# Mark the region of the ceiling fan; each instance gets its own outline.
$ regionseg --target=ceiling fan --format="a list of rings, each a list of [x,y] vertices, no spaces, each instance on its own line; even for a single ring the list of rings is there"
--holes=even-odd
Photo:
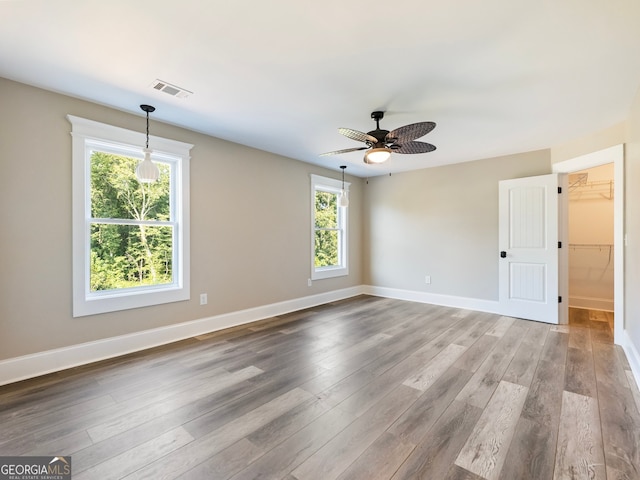
[[[347,128],[339,128],[337,132],[351,139],[364,142],[367,146],[344,149],[325,153],[320,156],[334,155],[362,150],[367,150],[364,157],[364,162],[368,164],[382,163],[390,157],[391,153],[410,154],[417,154],[430,152],[436,149],[434,145],[424,142],[415,141],[415,139],[422,137],[434,129],[436,125],[434,122],[421,122],[403,126],[391,131],[380,129],[379,122],[384,116],[384,111],[373,111],[371,117],[376,121],[376,129],[366,133]]]

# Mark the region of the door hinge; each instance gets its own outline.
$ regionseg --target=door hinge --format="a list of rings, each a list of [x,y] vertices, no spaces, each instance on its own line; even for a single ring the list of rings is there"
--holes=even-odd
[[[558,243],[558,247],[559,249],[562,248],[562,243],[560,240]]]
[[[558,299],[558,303],[562,303],[562,296],[559,296]]]
[[[562,187],[558,187],[557,190],[558,190],[558,194],[561,194],[562,192]]]

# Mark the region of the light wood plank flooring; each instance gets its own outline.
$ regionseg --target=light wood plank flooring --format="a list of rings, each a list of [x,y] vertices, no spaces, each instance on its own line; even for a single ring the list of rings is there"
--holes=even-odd
[[[506,480],[529,479],[640,479],[640,396],[623,351],[612,343],[612,317],[606,313],[572,309],[569,326],[556,326],[477,312],[374,297],[362,296],[224,331],[0,388],[0,455],[72,455],[73,479],[277,479],[298,480],[363,479]]]

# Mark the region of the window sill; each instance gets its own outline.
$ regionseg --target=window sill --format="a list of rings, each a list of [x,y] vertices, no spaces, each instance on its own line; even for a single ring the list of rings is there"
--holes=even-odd
[[[93,295],[79,301],[74,301],[73,312],[73,317],[78,317],[106,313],[169,303],[190,300],[190,293],[188,288],[171,287],[169,288],[159,288],[147,289],[136,292],[119,293],[100,295]]]
[[[320,269],[316,269],[312,271],[311,280],[318,280],[338,277],[343,276],[348,276],[349,272],[347,267],[325,267]]]

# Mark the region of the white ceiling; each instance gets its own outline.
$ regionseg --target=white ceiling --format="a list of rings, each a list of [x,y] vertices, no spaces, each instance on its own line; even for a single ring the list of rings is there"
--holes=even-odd
[[[179,0],[0,0],[0,76],[142,115],[138,105],[146,102],[157,107],[151,118],[271,152],[338,170],[345,163],[349,174],[369,176],[547,148],[625,121],[640,82],[640,3],[636,0],[440,0],[396,0],[392,2],[353,0],[310,2],[298,0]],[[395,155],[381,167],[364,165],[362,152],[320,158],[319,153],[363,145],[337,134],[338,126],[367,132],[376,126],[369,114],[376,109],[387,112],[380,127],[389,130],[414,122],[435,121],[438,127],[421,140],[437,145],[436,152],[417,155]],[[158,78],[195,92],[182,100],[149,87]]]

